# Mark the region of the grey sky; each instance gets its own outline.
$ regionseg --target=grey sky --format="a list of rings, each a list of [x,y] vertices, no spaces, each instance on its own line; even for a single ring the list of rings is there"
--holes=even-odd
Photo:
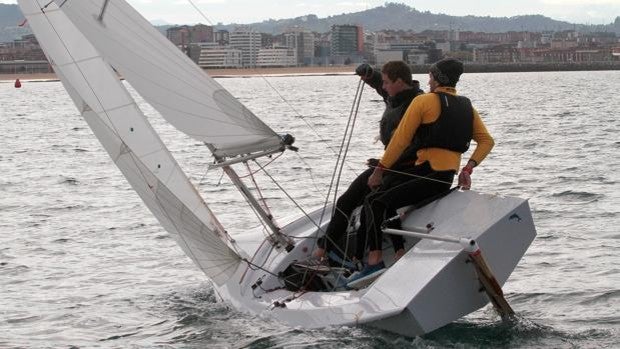
[[[206,16],[214,24],[221,22],[225,24],[259,22],[263,20],[288,18],[311,14],[315,14],[321,17],[359,11],[383,5],[385,0],[372,1],[308,0],[128,0],[131,4],[149,20],[162,20],[172,24],[208,23],[190,3],[192,1]],[[420,11],[429,11],[433,13],[444,13],[450,15],[468,15],[502,17],[529,14],[541,14],[559,20],[585,24],[608,24],[614,21],[616,16],[620,16],[620,0],[478,0],[474,1],[460,0],[402,0],[404,1],[392,0],[406,4]],[[16,0],[0,0],[0,3],[16,3]]]

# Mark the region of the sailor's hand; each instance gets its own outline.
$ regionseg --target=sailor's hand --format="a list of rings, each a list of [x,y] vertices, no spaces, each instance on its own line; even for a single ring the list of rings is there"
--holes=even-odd
[[[355,71],[355,74],[359,76],[364,80],[369,78],[371,77],[373,73],[373,69],[369,64],[365,63],[364,63],[358,66]]]
[[[369,187],[370,188],[374,190],[376,188],[380,186],[382,179],[383,172],[383,168],[381,167],[375,167],[375,169],[369,178],[367,183]]]
[[[471,187],[471,175],[473,171],[473,167],[468,164],[461,171],[458,178],[458,185],[464,190],[469,190]]]
[[[369,158],[368,160],[367,158],[366,164],[368,167],[373,168],[379,165],[379,159],[373,158]]]

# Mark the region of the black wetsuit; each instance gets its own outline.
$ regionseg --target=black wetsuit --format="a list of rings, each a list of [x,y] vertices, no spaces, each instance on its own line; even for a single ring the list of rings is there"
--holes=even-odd
[[[370,192],[367,182],[374,169],[369,167],[357,177],[337,200],[336,205],[336,210],[330,221],[324,238],[319,239],[318,243],[319,247],[332,251],[339,245],[346,232],[351,214],[355,208],[363,204],[365,198]],[[380,134],[382,142],[386,147],[393,133],[410,103],[416,96],[424,92],[419,89],[410,89],[404,90],[392,97],[382,88],[382,78],[381,73],[375,71],[372,77],[364,81],[373,88],[383,97],[386,107],[380,122]],[[357,246],[355,255],[360,261],[363,257],[366,244],[366,236],[365,219],[362,214],[361,220],[362,226],[358,231]],[[392,239],[396,250],[405,246],[401,236]],[[389,181],[389,175],[384,179]]]

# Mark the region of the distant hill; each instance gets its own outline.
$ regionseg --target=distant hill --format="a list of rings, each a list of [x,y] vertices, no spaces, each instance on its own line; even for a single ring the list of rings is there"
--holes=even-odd
[[[299,26],[318,32],[328,32],[333,24],[361,24],[365,30],[374,31],[385,29],[408,30],[419,32],[426,30],[446,30],[451,29],[463,31],[488,32],[527,31],[536,32],[566,30],[574,29],[582,32],[605,31],[620,34],[620,17],[616,18],[615,22],[607,25],[585,25],[559,21],[540,15],[535,15],[504,17],[452,16],[419,11],[406,5],[397,3],[386,3],[385,5],[364,11],[320,18],[313,14],[289,19],[269,20],[257,23],[246,24],[261,32],[278,34],[292,27]],[[30,32],[28,28],[22,28],[17,26],[24,18],[16,4],[0,4],[0,42],[12,41]],[[240,24],[216,25],[218,29],[232,30]],[[159,30],[164,32],[170,26],[158,26]],[[155,24],[163,24],[160,19]]]
[[[292,27],[299,26],[318,32],[328,32],[333,24],[361,24],[365,30],[374,31],[385,29],[391,29],[412,30],[416,32],[427,30],[447,30],[451,29],[463,31],[486,32],[528,31],[534,32],[568,30],[573,29],[584,32],[603,31],[614,32],[620,35],[620,17],[616,17],[616,22],[608,25],[584,25],[555,20],[541,15],[533,15],[506,17],[452,16],[443,14],[434,14],[427,11],[421,12],[404,4],[394,3],[386,3],[386,5],[359,12],[319,18],[315,15],[302,16],[290,19],[274,20],[269,20],[257,23],[247,24],[259,32],[274,33],[280,33]],[[218,26],[218,28],[232,30],[237,24]]]

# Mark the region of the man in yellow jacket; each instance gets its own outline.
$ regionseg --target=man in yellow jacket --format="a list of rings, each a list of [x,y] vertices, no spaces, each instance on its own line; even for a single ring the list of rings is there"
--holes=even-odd
[[[455,86],[463,72],[463,63],[447,57],[431,66],[429,76],[430,93],[419,96],[412,101],[392,137],[378,165],[368,179],[368,186],[374,191],[366,197],[364,207],[366,211],[369,248],[368,265],[354,279],[365,277],[382,270],[385,266],[382,259],[382,234],[381,227],[384,221],[395,214],[395,210],[401,207],[415,204],[449,190],[460,166],[462,154],[467,151],[471,140],[476,142],[475,150],[459,175],[459,183],[464,189],[468,189],[471,183],[470,176],[473,170],[487,155],[494,145],[494,140],[487,130],[477,111],[473,108],[469,99],[457,95]],[[391,176],[401,176],[399,181],[390,180],[389,187],[381,186],[384,172]]]

